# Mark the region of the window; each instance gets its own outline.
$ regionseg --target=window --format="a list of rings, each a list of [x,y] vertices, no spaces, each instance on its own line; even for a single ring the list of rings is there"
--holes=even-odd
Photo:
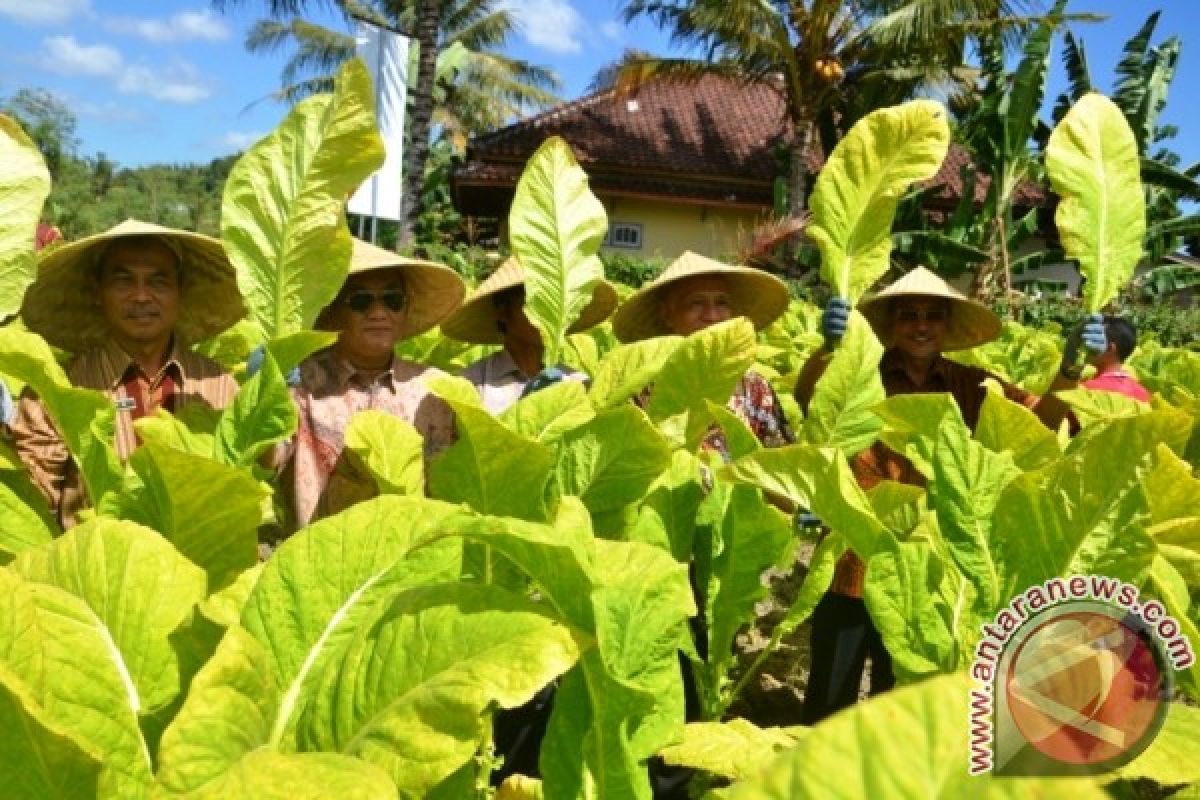
[[[642,248],[642,224],[612,222],[603,242],[604,245],[616,248],[637,249]]]

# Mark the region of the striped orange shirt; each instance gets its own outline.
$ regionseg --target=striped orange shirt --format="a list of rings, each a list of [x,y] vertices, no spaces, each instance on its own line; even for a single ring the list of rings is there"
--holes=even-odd
[[[111,398],[117,410],[115,448],[124,462],[138,445],[133,423],[141,416],[154,414],[167,400],[169,409],[176,412],[188,405],[199,404],[218,411],[228,405],[236,394],[237,384],[220,365],[189,350],[173,347],[167,362],[156,375],[146,376],[130,356],[111,340],[106,345],[80,354],[68,365],[67,375],[74,386],[102,391]],[[33,393],[28,390],[19,399],[17,415],[11,427],[17,451],[35,483],[46,497],[52,511],[65,529],[74,524],[77,512],[89,504],[80,474],[49,415]]]

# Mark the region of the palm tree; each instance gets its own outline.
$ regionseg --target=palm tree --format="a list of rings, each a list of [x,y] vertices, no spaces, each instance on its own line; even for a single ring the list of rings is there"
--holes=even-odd
[[[357,19],[409,36],[418,44],[415,75],[409,86],[408,141],[405,152],[405,219],[401,224],[400,242],[409,240],[417,216],[430,135],[435,130],[461,153],[470,136],[499,128],[516,117],[557,103],[558,78],[551,70],[499,53],[514,29],[514,17],[495,0],[327,0],[322,4],[340,12],[348,26]],[[294,52],[284,67],[277,99],[293,103],[311,94],[330,90],[336,67],[356,54],[353,34],[335,30],[305,20],[300,14],[315,0],[265,0],[268,17],[254,24],[245,43],[251,52],[267,52],[294,46]],[[218,9],[243,0],[213,0]]]
[[[1030,10],[1037,0],[753,0],[625,0],[623,14],[627,22],[644,15],[670,31],[673,42],[696,48],[706,56],[698,59],[657,59],[629,67],[622,74],[632,82],[654,75],[694,76],[702,72],[718,72],[776,86],[783,95],[791,129],[788,210],[795,217],[806,207],[808,190],[807,156],[819,140],[827,151],[846,128],[870,109],[898,102],[922,91],[952,91],[969,85],[975,73],[964,66],[966,49],[984,32],[1017,30],[1034,20],[1013,14]]]

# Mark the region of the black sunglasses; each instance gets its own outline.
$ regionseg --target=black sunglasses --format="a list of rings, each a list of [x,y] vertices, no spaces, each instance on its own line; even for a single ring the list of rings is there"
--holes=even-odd
[[[353,312],[364,313],[370,309],[376,300],[380,300],[389,311],[396,312],[403,310],[406,304],[406,295],[402,289],[385,289],[380,291],[360,290],[353,291],[344,296],[343,301]]]
[[[944,309],[931,309],[922,311],[914,309],[900,309],[895,312],[895,319],[904,322],[915,322],[922,319],[928,322],[944,322],[948,317],[948,312]]]

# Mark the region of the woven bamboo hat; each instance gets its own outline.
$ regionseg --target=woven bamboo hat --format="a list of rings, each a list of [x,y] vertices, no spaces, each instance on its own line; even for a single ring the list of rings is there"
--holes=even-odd
[[[353,237],[353,250],[347,276],[382,270],[397,270],[403,277],[407,302],[399,338],[409,338],[433,328],[460,306],[466,291],[464,282],[455,270],[440,264],[404,256]]]
[[[220,240],[198,233],[168,228],[132,219],[128,219],[107,231],[45,250],[39,259],[38,276],[25,295],[21,315],[27,326],[55,346],[76,353],[101,344],[109,338],[108,327],[96,298],[95,280],[100,259],[111,244],[123,238],[150,236],[157,239],[178,255],[182,285],[179,317],[174,331],[186,344],[202,341],[228,328],[244,316],[245,311],[233,270]]]
[[[525,285],[523,267],[515,257],[510,257],[471,293],[470,299],[440,326],[442,333],[451,338],[461,341],[478,344],[499,344],[503,342],[503,336],[497,326],[496,310],[492,301],[495,296],[504,291]],[[607,281],[601,280],[594,287],[591,301],[583,310],[568,332],[573,333],[589,329],[606,319],[614,310],[618,301],[616,290]]]
[[[891,300],[903,297],[933,297],[945,299],[950,302],[950,312],[942,348],[948,351],[966,349],[994,340],[1001,333],[1002,323],[998,316],[983,305],[966,297],[926,268],[919,266],[889,286],[862,300],[857,308],[867,319],[885,347],[891,346]]]
[[[697,276],[719,276],[725,280],[734,314],[749,318],[758,330],[762,330],[778,318],[786,310],[790,300],[789,290],[782,280],[766,272],[749,267],[729,265],[706,257],[691,251],[685,251],[656,278],[633,294],[622,305],[613,318],[613,328],[616,336],[624,343],[670,334],[662,314],[662,301],[670,286],[680,281]]]

